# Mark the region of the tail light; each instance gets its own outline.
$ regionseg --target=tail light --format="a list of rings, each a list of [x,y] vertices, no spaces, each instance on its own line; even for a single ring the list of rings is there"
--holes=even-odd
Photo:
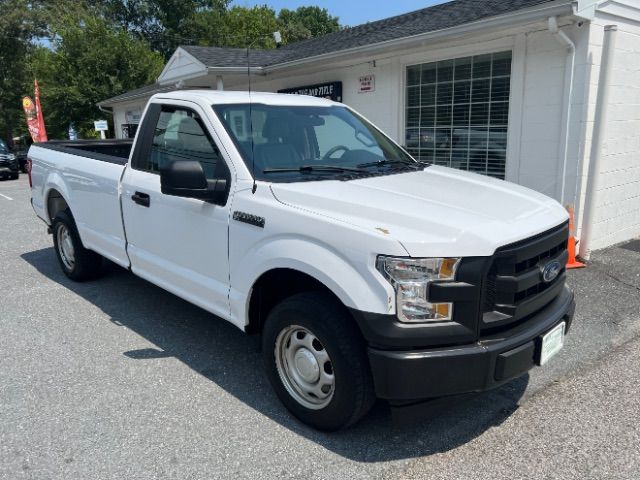
[[[27,158],[27,169],[29,184],[30,188],[32,188],[32,172],[31,174],[32,168],[32,160],[31,158]]]

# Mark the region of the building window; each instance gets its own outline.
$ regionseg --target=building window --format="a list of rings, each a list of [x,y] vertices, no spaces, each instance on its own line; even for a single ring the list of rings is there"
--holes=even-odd
[[[405,145],[410,153],[420,160],[504,179],[505,171],[512,53],[504,52],[440,61],[407,67],[406,107],[405,124],[406,139]]]

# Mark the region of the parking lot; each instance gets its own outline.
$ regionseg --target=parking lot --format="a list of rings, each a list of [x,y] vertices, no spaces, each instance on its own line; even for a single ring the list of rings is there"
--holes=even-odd
[[[410,425],[395,425],[383,403],[350,430],[332,434],[316,432],[292,418],[273,394],[263,374],[257,339],[116,266],[109,266],[101,279],[82,284],[70,282],[59,268],[46,227],[31,210],[26,174],[17,181],[0,181],[0,478],[6,479],[309,478],[343,479],[400,478],[640,478],[640,434],[636,425],[640,414],[640,253],[634,244],[597,251],[589,268],[570,272],[569,283],[575,289],[578,304],[575,321],[564,349],[549,364],[505,386]]]

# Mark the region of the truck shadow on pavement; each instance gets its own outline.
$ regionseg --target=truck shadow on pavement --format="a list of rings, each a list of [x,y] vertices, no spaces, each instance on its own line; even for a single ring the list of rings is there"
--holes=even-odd
[[[157,347],[122,352],[133,361],[151,361],[159,358],[174,357],[216,384],[248,406],[290,430],[345,458],[360,462],[376,462],[407,459],[451,450],[470,441],[492,427],[501,424],[518,408],[518,401],[526,390],[529,379],[528,374],[498,389],[451,406],[428,418],[406,425],[394,424],[387,406],[382,401],[359,423],[346,431],[329,434],[316,431],[302,424],[289,414],[272,391],[264,374],[257,336],[249,337],[234,326],[112,264],[105,266],[105,275],[97,280],[85,283],[74,283],[61,272],[52,247],[22,254],[22,258],[51,280],[63,286],[101,309],[114,324],[125,327],[142,336]]]

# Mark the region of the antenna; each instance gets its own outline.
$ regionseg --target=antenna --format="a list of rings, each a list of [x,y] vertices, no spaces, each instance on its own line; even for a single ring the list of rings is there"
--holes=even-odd
[[[249,107],[249,130],[251,141],[251,150],[252,168],[251,166],[253,181],[252,194],[255,194],[257,187],[255,171],[254,137],[252,111],[252,96],[250,64],[250,48],[259,38],[251,42],[247,42],[246,53],[247,67],[248,85]],[[277,48],[281,47],[282,39],[280,31],[275,31],[272,35]]]

